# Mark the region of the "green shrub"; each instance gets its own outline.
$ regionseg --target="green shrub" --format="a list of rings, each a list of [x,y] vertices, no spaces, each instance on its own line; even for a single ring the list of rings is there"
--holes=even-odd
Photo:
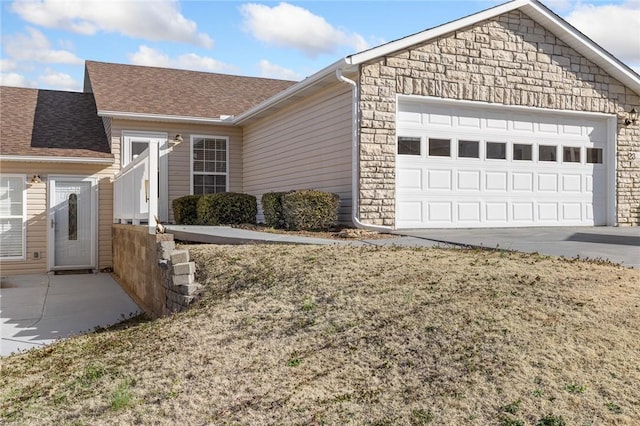
[[[198,223],[202,225],[213,226],[224,224],[256,224],[257,202],[256,197],[246,194],[228,192],[226,193],[216,193],[204,195],[199,199],[197,206]]]
[[[261,201],[264,217],[264,222],[266,226],[281,229],[285,227],[285,223],[282,204],[283,198],[285,195],[290,193],[293,191],[288,191],[286,192],[271,192],[263,194]]]
[[[187,195],[173,200],[172,205],[175,222],[180,225],[193,225],[198,224],[198,218],[197,207],[198,201],[201,197],[201,195]]]
[[[300,190],[283,195],[282,200],[282,206],[284,223],[285,229],[296,230],[326,230],[336,223],[338,218],[339,196],[336,194],[313,190]]]

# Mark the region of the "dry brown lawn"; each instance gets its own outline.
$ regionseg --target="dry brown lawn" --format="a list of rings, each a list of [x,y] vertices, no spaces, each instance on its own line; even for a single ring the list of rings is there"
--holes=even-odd
[[[214,424],[531,425],[640,425],[640,271],[614,265],[492,251],[427,249],[294,246],[199,246],[189,247],[199,266],[199,278],[208,291],[198,305],[185,313],[154,321],[137,321],[98,333],[69,339],[49,347],[0,360],[0,424]]]

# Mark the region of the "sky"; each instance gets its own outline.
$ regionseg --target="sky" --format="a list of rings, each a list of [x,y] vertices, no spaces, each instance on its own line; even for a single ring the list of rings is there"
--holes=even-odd
[[[0,81],[2,85],[73,91],[82,91],[85,60],[165,67],[250,76],[300,80],[346,56],[486,9],[505,1],[424,0],[420,1],[292,1],[132,0],[0,0]],[[640,0],[542,0],[544,4],[640,74]]]

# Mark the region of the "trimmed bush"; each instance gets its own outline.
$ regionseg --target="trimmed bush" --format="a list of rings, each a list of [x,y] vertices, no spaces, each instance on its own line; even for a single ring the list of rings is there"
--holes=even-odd
[[[228,192],[226,193],[214,193],[201,196],[197,204],[198,223],[202,225],[213,226],[224,224],[255,224],[257,212],[257,197],[246,194]]]
[[[326,230],[336,223],[338,218],[339,196],[336,194],[320,191],[312,190],[300,190],[283,195],[282,202],[284,224],[286,229],[295,230]]]
[[[261,201],[264,217],[265,225],[271,227],[278,229],[282,229],[285,227],[285,223],[282,204],[283,198],[285,195],[290,193],[293,191],[289,191],[285,192],[271,192],[263,194]]]
[[[172,206],[175,222],[180,225],[193,225],[198,224],[197,203],[201,196],[202,195],[187,195],[173,200]]]

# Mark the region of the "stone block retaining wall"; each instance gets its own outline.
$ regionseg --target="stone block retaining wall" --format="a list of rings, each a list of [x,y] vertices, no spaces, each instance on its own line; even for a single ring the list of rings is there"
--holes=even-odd
[[[617,137],[617,218],[620,225],[640,225],[640,126],[625,126],[623,113],[640,106],[640,97],[588,60],[520,11],[514,11],[495,18],[370,62],[361,67],[360,82],[360,107],[361,117],[360,140],[360,218],[366,223],[393,226],[395,214],[395,192],[396,94],[417,95],[541,108],[618,114]]]
[[[114,274],[121,285],[148,314],[158,317],[183,310],[192,303],[200,292],[202,287],[195,280],[195,264],[189,260],[189,254],[187,250],[176,250],[172,234],[149,234],[147,226],[119,225],[113,225],[113,242]]]

